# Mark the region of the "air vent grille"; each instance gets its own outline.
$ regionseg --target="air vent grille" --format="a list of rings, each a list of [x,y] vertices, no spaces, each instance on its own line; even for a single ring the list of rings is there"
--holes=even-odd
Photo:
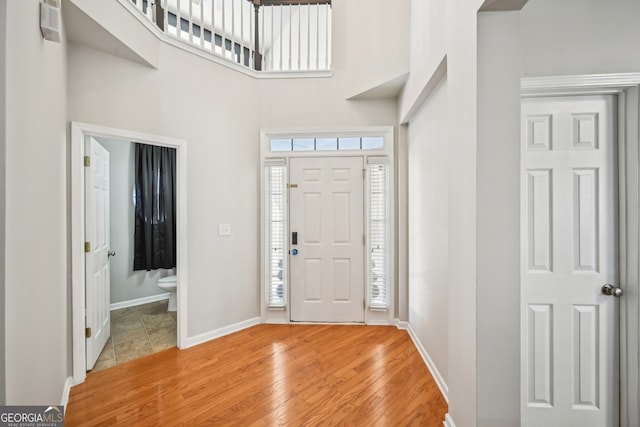
[[[43,2],[41,5],[41,14],[40,25],[42,34],[45,39],[56,42],[61,42],[61,32],[60,9],[57,4],[53,5]]]
[[[48,18],[49,26],[52,28],[59,28],[59,9],[51,7],[49,9]]]

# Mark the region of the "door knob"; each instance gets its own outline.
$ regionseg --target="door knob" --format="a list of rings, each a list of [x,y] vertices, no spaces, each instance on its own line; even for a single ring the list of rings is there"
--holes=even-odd
[[[116,255],[116,251],[114,250],[112,251],[108,251],[108,257],[111,257]]]
[[[612,296],[617,297],[621,297],[623,294],[623,290],[619,287],[609,284],[604,284],[601,290],[604,295]]]

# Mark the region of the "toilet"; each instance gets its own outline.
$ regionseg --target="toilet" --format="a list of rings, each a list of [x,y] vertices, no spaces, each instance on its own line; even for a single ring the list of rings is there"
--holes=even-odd
[[[177,296],[176,292],[177,288],[177,276],[175,275],[164,277],[158,280],[158,286],[165,291],[170,293],[167,311],[177,311]]]

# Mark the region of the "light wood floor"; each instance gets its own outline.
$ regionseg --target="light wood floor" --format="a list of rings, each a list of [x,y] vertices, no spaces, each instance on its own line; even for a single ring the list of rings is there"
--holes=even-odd
[[[248,426],[442,426],[447,404],[407,333],[394,327],[319,325],[261,325],[184,350],[170,349],[102,371],[89,373],[85,382],[72,388],[65,421],[66,426],[112,425],[143,426],[221,426],[225,425]]]

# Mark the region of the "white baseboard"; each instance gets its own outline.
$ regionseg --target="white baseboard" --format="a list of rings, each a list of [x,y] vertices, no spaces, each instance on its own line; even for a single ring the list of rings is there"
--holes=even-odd
[[[162,300],[169,299],[170,293],[165,293],[134,299],[110,304],[110,309],[111,311],[124,308],[132,307]]]
[[[410,336],[428,368],[431,373],[443,396],[447,403],[449,402],[448,397],[448,387],[442,376],[438,370],[435,364],[422,344],[410,324],[408,324],[408,331]]]
[[[409,328],[409,323],[405,321],[401,321],[397,319],[396,320],[396,327],[401,330],[408,330]]]
[[[66,381],[65,382],[60,405],[64,407],[65,414],[67,412],[66,411],[69,399],[71,387],[74,385],[73,378],[74,377],[67,377]]]
[[[370,320],[366,322],[367,327],[368,326],[396,326],[395,322],[391,322],[387,320],[379,319],[381,320],[376,319],[374,320]]]
[[[250,319],[220,328],[215,330],[192,337],[187,337],[185,349],[226,335],[240,331],[247,328],[261,324],[261,320],[259,316],[254,318]]]
[[[443,423],[444,427],[456,427],[455,422],[454,424],[453,420],[449,414],[448,413],[445,415],[445,419]]]
[[[290,324],[290,322],[288,320],[284,319],[267,319],[260,322],[263,324],[282,325]]]

